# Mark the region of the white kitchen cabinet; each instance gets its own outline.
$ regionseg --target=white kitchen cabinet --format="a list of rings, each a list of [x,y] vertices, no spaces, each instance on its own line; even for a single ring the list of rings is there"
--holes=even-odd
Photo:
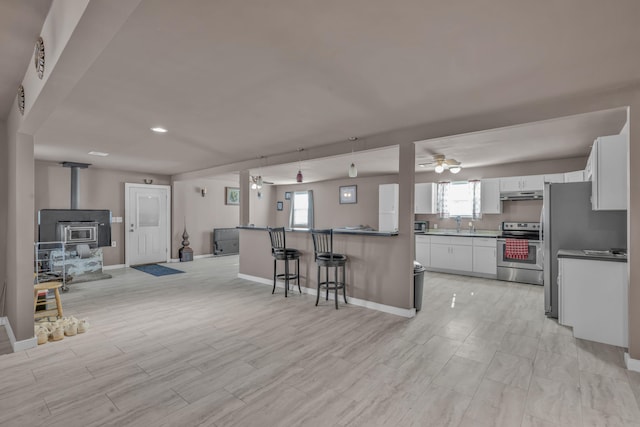
[[[430,267],[435,269],[452,270],[463,272],[471,272],[473,269],[473,255],[472,238],[466,237],[444,236],[432,236],[431,241],[430,256],[431,254]]]
[[[610,136],[600,137],[595,140],[590,157],[590,163],[592,187],[592,210],[627,210],[627,168],[628,146],[628,136],[623,134]]]
[[[500,178],[500,192],[503,193],[513,192],[530,191],[542,191],[544,187],[544,175],[529,175],[531,176],[510,177]]]
[[[521,191],[521,177],[504,177],[500,179],[499,184],[500,192],[504,193],[505,192],[516,192]]]
[[[565,181],[565,174],[563,173],[559,173],[555,174],[545,174],[544,177],[544,183],[564,183]]]
[[[493,178],[491,179],[485,179],[481,180],[481,212],[484,214],[498,214],[502,213],[502,203],[500,199],[500,178]]]
[[[564,183],[577,182],[584,182],[585,180],[585,171],[581,170],[577,171],[569,172],[564,173],[565,179]]]
[[[521,177],[522,179],[522,186],[521,191],[542,191],[544,188],[544,175],[532,175],[530,176],[525,176]]]
[[[489,275],[493,277],[497,277],[497,247],[495,238],[479,238],[473,237],[473,272],[485,275]]]
[[[437,213],[437,206],[436,199],[437,191],[435,183],[417,183],[415,186],[414,198],[415,196],[415,205],[414,212],[417,214],[432,214]]]
[[[425,267],[429,268],[431,264],[430,257],[430,247],[431,243],[430,242],[431,236],[425,235],[415,235],[415,256],[416,260]]]
[[[383,184],[379,186],[379,222],[378,227],[379,231],[397,231],[398,227],[398,215],[399,193],[399,184]]]
[[[558,258],[559,268],[558,284],[559,300],[559,323],[568,326],[572,326],[574,337],[627,348],[628,340],[628,287],[627,264],[622,262],[567,258]]]

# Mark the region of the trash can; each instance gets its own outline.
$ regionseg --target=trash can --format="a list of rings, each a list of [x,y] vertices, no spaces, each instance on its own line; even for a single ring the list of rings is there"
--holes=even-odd
[[[414,261],[414,306],[416,311],[420,311],[422,307],[423,292],[424,284],[424,273],[426,270],[426,268],[416,261]]]

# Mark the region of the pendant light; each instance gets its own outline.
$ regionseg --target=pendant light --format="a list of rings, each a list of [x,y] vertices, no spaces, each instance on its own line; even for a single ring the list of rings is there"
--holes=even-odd
[[[303,176],[301,170],[301,153],[303,150],[303,148],[298,148],[299,156],[299,168],[296,177],[296,182],[298,183],[302,183],[303,181]]]
[[[356,178],[357,176],[357,169],[354,163],[352,162],[348,170],[348,174],[350,178]]]
[[[354,142],[359,138],[355,137],[350,137],[349,140],[352,144],[352,161],[348,169],[348,176],[351,178],[356,178],[358,172],[354,162]]]

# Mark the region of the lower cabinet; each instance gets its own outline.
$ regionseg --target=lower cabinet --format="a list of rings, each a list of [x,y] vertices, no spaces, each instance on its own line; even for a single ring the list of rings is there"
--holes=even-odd
[[[496,239],[486,238],[473,238],[473,272],[493,276],[497,276],[497,266]]]
[[[447,236],[431,236],[416,236],[416,259],[430,270],[493,278],[497,276],[496,243],[496,238]],[[426,254],[429,256],[428,260],[424,258],[425,262],[421,261]]]
[[[437,269],[462,271],[465,272],[471,272],[473,269],[473,254],[471,238],[443,236],[432,236],[431,243],[431,263],[430,267]]]
[[[430,236],[424,235],[415,235],[415,255],[416,261],[423,265],[424,267],[429,268],[431,264],[430,247]]]
[[[566,258],[558,258],[559,270],[558,281],[559,323],[573,328],[574,337],[621,347],[627,347],[628,341],[628,286],[627,263],[622,262]]]

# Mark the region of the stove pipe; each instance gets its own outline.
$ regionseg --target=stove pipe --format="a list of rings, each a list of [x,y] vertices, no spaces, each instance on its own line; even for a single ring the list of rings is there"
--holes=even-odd
[[[80,182],[79,169],[84,169],[88,168],[91,164],[80,163],[72,162],[63,162],[62,165],[64,167],[69,167],[71,170],[71,180],[70,209],[75,210],[79,209],[79,198]]]

